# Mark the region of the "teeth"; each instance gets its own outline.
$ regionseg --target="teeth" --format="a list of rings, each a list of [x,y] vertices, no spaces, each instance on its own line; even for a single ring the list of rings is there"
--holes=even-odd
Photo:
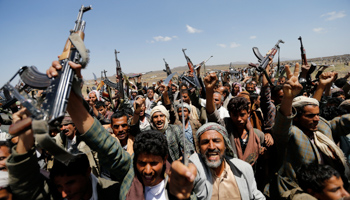
[[[152,175],[144,175],[145,179],[149,179],[148,180],[152,179]]]

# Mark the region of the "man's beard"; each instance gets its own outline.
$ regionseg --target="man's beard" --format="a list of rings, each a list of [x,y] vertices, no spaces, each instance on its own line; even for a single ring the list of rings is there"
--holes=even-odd
[[[225,156],[225,151],[223,155],[220,155],[220,151],[217,149],[213,150],[207,150],[207,151],[203,153],[205,154],[200,154],[204,160],[206,165],[210,168],[217,168],[221,165],[223,161]],[[218,153],[220,157],[221,158],[217,161],[212,161],[208,160],[207,156],[206,156],[209,151],[211,152]]]

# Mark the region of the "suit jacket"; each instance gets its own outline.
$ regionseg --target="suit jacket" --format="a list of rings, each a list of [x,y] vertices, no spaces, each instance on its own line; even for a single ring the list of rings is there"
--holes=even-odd
[[[186,154],[190,155],[194,152],[194,148],[192,144],[187,140],[183,141],[183,135],[182,128],[179,127],[181,126],[169,124],[167,130],[166,128],[165,135],[168,143],[169,157],[168,159],[170,163],[171,162],[177,160],[183,155],[182,151],[184,150],[184,146],[185,146]],[[135,134],[135,138],[137,134],[141,133],[139,126],[139,122],[135,123],[137,124],[131,125],[130,126],[130,132]],[[149,130],[152,128],[150,126],[149,128],[144,130],[144,131]]]
[[[257,189],[256,180],[255,182],[254,173],[252,167],[246,162],[236,158],[225,157],[226,161],[229,165],[235,177],[240,193],[242,199],[265,199],[264,195]],[[213,186],[212,174],[209,167],[205,163],[199,154],[194,154],[190,157],[190,161],[196,166],[197,170],[197,175],[194,182],[194,191],[198,199],[211,199],[212,192]]]
[[[303,133],[297,126],[292,125],[292,121],[294,116],[288,117],[285,116],[278,111],[275,124],[272,132],[276,142],[275,142],[278,154],[278,160],[280,160],[277,176],[271,183],[269,187],[265,188],[265,194],[269,195],[273,198],[284,197],[288,197],[293,189],[299,187],[296,178],[296,171],[302,164],[317,163],[321,163],[321,153],[308,136]],[[330,121],[328,121],[320,117],[320,120],[317,127],[318,131],[324,134],[332,140],[334,138],[338,138],[342,135],[346,135],[350,130],[350,115],[349,114],[337,117]],[[323,156],[324,160],[328,159],[324,154]],[[277,194],[271,193],[277,191]],[[344,174],[344,172],[340,172],[340,174]]]
[[[194,143],[193,145],[195,148],[196,152],[200,152],[199,143],[198,139],[196,135],[197,130],[201,127],[201,123],[197,120],[191,119],[190,117],[189,122],[191,126],[193,139]],[[178,125],[182,127],[182,122],[178,119],[176,119],[175,124],[176,125]]]

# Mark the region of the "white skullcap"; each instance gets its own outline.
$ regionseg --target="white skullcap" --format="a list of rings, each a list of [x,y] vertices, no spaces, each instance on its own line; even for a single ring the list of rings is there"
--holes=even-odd
[[[319,101],[314,98],[311,98],[303,96],[298,96],[293,99],[292,106],[296,108],[302,107],[306,105],[315,105],[319,106]]]

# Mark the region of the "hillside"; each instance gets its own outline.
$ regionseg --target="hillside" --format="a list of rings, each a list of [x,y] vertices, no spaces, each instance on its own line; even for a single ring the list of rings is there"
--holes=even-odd
[[[326,64],[329,65],[334,65],[334,67],[330,67],[325,71],[335,71],[339,73],[339,77],[343,77],[346,73],[350,72],[350,68],[346,65],[350,60],[350,54],[341,55],[324,57],[312,58],[308,59],[308,63],[314,62],[318,65]],[[156,82],[161,79],[166,79],[166,73],[162,70],[147,72],[142,75],[142,82],[147,82],[150,86],[154,82]],[[228,70],[230,66],[229,62],[228,64],[214,65],[208,65],[205,67],[207,72],[214,70]],[[188,71],[188,66],[181,66],[177,67],[171,69],[172,73],[176,72],[181,75],[183,72]],[[232,63],[232,67],[236,69],[239,68],[243,68],[248,67],[248,63],[240,62],[236,63]],[[85,94],[86,86],[92,87],[96,85],[94,85],[94,80],[85,80],[83,90]],[[290,64],[292,65],[297,62],[300,62],[300,60],[290,60],[288,61],[284,61],[280,63],[285,64]],[[107,78],[113,82],[115,82],[115,75],[114,75]],[[201,69],[201,75],[204,76],[204,69]],[[130,73],[126,76],[131,76],[137,73]],[[98,78],[98,82],[101,80]],[[273,63],[276,64],[278,63]]]

